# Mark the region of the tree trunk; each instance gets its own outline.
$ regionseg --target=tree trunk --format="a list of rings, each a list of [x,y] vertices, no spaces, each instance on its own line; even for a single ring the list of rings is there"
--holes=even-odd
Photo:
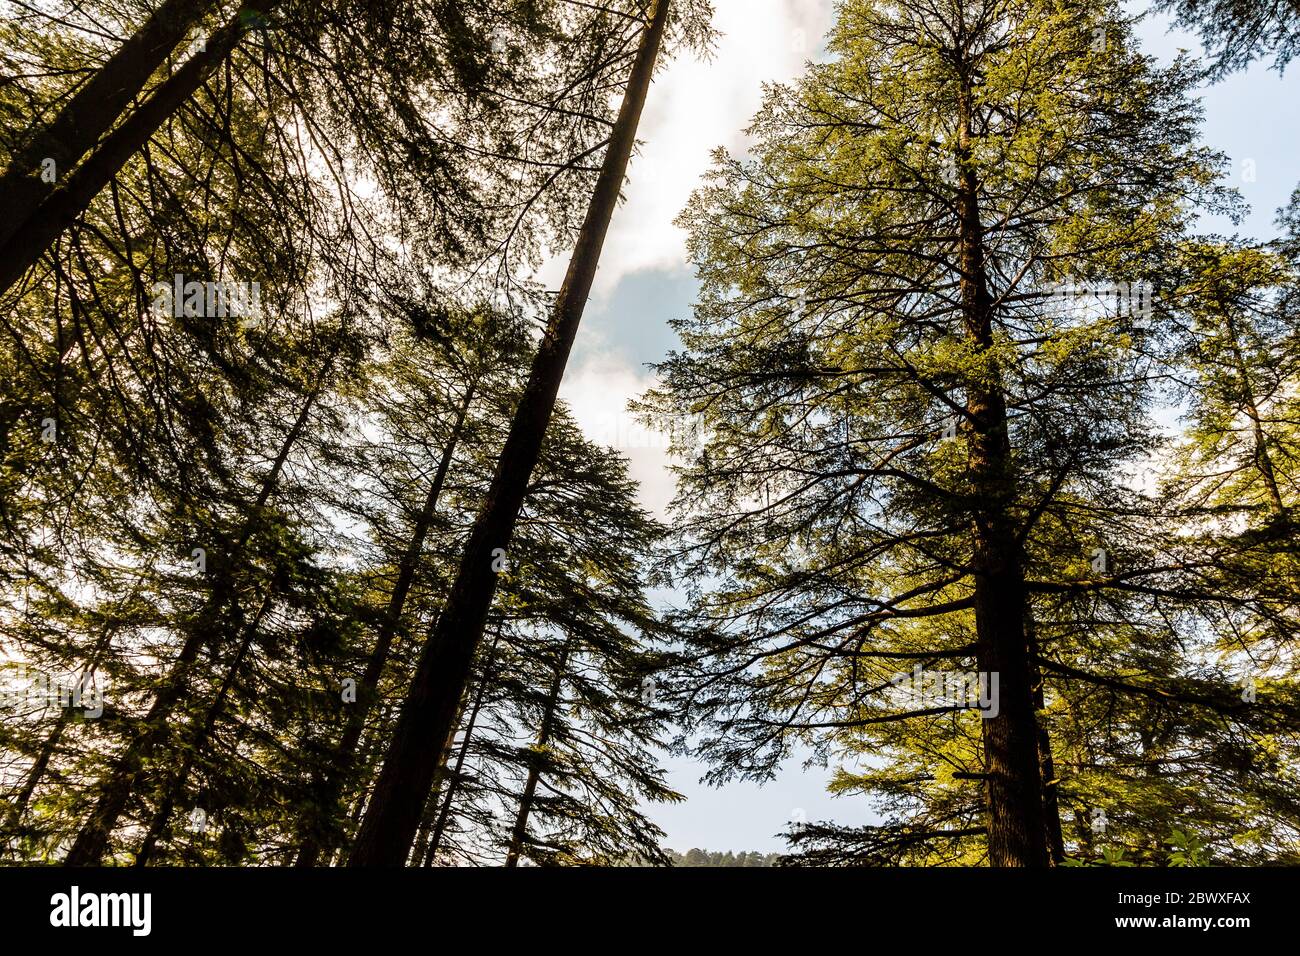
[[[322,784],[322,823],[304,838],[294,866],[311,868],[317,865],[322,852],[332,849],[337,842],[329,833],[328,824],[338,806],[346,780],[355,764],[356,751],[396,634],[400,628],[406,600],[414,580],[430,526],[474,395],[472,384],[464,394],[434,477],[406,548],[399,562],[399,571],[377,639],[358,688],[355,704],[348,716],[344,731]]]
[[[166,0],[64,103],[56,115],[18,148],[0,178],[0,249],[24,225],[56,185],[42,178],[42,163],[52,159],[55,182],[65,177],[122,115],[174,48],[217,6],[216,0]]]
[[[454,585],[421,654],[417,669],[348,865],[401,865],[409,852],[439,759],[438,744],[445,740],[465,689],[496,586],[497,558],[508,545],[555,405],[556,397],[596,271],[603,243],[620,193],[665,26],[670,0],[658,0],[641,42],[597,183],[563,284],[516,412],[484,505],[471,532]]]
[[[500,638],[499,629],[484,663],[484,672],[466,723],[465,732],[455,765],[448,775],[445,792],[440,801],[441,806],[431,833],[427,848],[423,856],[421,865],[425,867],[431,866],[440,848],[450,816],[450,811],[461,776],[478,716],[494,677],[495,653],[496,645]]]
[[[271,469],[263,480],[255,507],[244,523],[231,554],[219,564],[211,592],[165,678],[148,712],[125,749],[115,762],[93,810],[79,832],[64,862],[67,866],[85,866],[98,864],[106,851],[111,834],[137,785],[147,762],[156,747],[167,735],[167,722],[186,689],[191,670],[203,647],[219,640],[226,611],[236,601],[233,563],[252,534],[256,517],[270,499],[289,454],[303,431],[312,408],[321,391],[333,358],[331,354],[316,388],[309,394],[299,415],[282,443]]]
[[[966,415],[970,427],[969,454],[972,486],[978,503],[974,517],[973,575],[978,667],[985,674],[998,676],[997,713],[982,720],[987,796],[988,853],[991,865],[1046,867],[1049,862],[1029,649],[1023,621],[1027,605],[1020,544],[1007,509],[1015,492],[1005,401],[993,368],[991,386],[973,385],[968,388]],[[972,97],[969,82],[964,80],[958,102],[958,142],[959,178],[957,194],[961,303],[967,335],[986,355],[992,347],[992,304],[985,273],[983,228],[980,219],[977,178],[970,162]]]
[[[17,226],[8,241],[0,244],[0,294],[6,291],[33,266],[61,233],[71,226],[122,167],[198,89],[233,50],[244,33],[241,17],[237,15],[209,38],[205,49],[196,53],[175,73],[160,85],[132,115],[110,133],[99,147],[48,196],[26,221]],[[278,0],[266,0],[266,12],[278,5]]]
[[[436,814],[440,801],[439,797],[442,787],[447,780],[451,755],[454,748],[457,728],[464,711],[463,701],[451,729],[442,749],[433,786],[423,809],[417,837],[408,864],[415,866],[419,866],[427,851]]]
[[[535,750],[529,757],[529,770],[512,833],[505,862],[507,868],[517,867],[520,854],[526,838],[528,819],[532,809],[536,790],[541,775],[542,751],[550,742],[563,685],[569,652],[567,646],[562,652],[556,667],[555,677],[549,690]]]

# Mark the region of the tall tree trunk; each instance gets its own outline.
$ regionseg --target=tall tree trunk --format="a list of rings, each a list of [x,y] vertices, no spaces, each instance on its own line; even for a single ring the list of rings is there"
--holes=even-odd
[[[535,749],[530,755],[528,773],[507,852],[505,867],[516,868],[527,835],[527,826],[540,776],[543,759],[542,752],[550,743],[563,686],[570,649],[566,645],[557,662],[555,675],[548,693]]]
[[[462,778],[463,768],[479,714],[495,675],[496,646],[500,638],[500,630],[498,630],[484,662],[484,671],[467,720],[463,738],[455,764],[448,775],[445,792],[441,797],[440,806],[421,865],[425,867],[431,866],[442,844],[456,791]]]
[[[42,176],[45,161],[52,161],[55,182],[67,175],[121,116],[175,47],[218,5],[217,0],[166,0],[62,105],[55,116],[32,135],[16,150],[9,164],[0,176],[0,249],[13,237],[54,189],[55,183]]]
[[[79,832],[64,862],[68,866],[85,866],[99,863],[107,849],[111,834],[136,787],[147,762],[168,732],[168,721],[187,688],[191,670],[203,647],[220,640],[227,609],[236,602],[233,565],[252,534],[258,515],[270,499],[288,457],[306,425],[311,409],[321,392],[333,359],[331,355],[314,390],[307,397],[301,411],[281,445],[272,467],[263,480],[255,506],[241,528],[231,553],[218,563],[212,589],[163,681],[146,716],[139,723],[127,746],[114,763],[108,778],[101,787],[95,806]]]
[[[455,747],[455,738],[459,724],[464,712],[464,702],[462,702],[451,730],[443,746],[438,765],[433,786],[421,814],[421,820],[414,845],[408,861],[409,865],[419,866],[427,851],[438,807],[440,803],[440,794],[448,776],[451,755]]]
[[[361,793],[352,800],[348,808],[348,816],[349,830],[355,832],[367,804],[367,794]],[[379,751],[379,741],[368,742],[364,740],[359,751],[358,764],[364,766]],[[326,860],[326,866],[341,866],[345,857],[344,851],[340,846],[331,850]]]
[[[475,393],[472,384],[464,394],[433,479],[407,545],[399,561],[399,572],[372,652],[358,688],[355,704],[349,713],[340,742],[333,755],[321,788],[321,806],[324,820],[305,836],[294,866],[312,867],[317,865],[322,852],[332,849],[337,843],[327,827],[338,806],[346,781],[354,766],[357,748],[395,637],[400,629],[406,601],[414,581],[429,529]]]
[[[974,518],[973,574],[978,668],[999,680],[997,715],[982,719],[987,795],[988,852],[991,865],[1043,867],[1049,865],[1030,654],[1024,624],[1027,603],[1020,543],[1007,510],[1015,492],[1006,406],[995,368],[980,378],[994,384],[969,386],[966,412],[971,432],[969,447],[971,478],[979,503]],[[971,163],[971,89],[967,78],[958,94],[958,181],[957,198],[961,303],[967,335],[986,356],[993,347],[992,302],[987,283],[976,174]]]
[[[625,95],[578,241],[495,472],[486,500],[471,532],[454,585],[426,643],[348,865],[401,865],[409,852],[439,759],[438,745],[446,739],[465,689],[496,586],[498,549],[507,549],[554,408],[556,397],[596,271],[604,241],[625,175],[664,31],[670,0],[656,0],[630,75]]]
[[[236,15],[209,39],[204,50],[197,52],[175,73],[154,90],[143,104],[109,134],[95,151],[53,191],[27,219],[16,227],[8,241],[0,244],[0,294],[6,291],[33,266],[61,233],[71,226],[122,167],[198,89],[233,50],[246,31],[241,16]],[[278,5],[279,0],[268,0],[263,6],[266,12]]]

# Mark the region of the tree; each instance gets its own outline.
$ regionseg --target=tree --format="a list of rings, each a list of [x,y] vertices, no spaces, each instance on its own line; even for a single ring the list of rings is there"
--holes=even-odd
[[[476,521],[449,596],[426,644],[349,862],[351,866],[402,864],[416,835],[421,809],[431,787],[439,755],[427,742],[446,740],[460,705],[496,586],[494,565],[507,549],[554,405],[635,140],[635,134],[668,18],[669,0],[656,0],[645,28],[587,214],[570,265],[503,448],[485,506]]]
[[[213,0],[166,0],[85,80],[68,93],[54,115],[33,125],[14,150],[0,176],[0,247],[4,246],[49,195],[60,174],[72,169],[98,142],[182,39],[186,38],[218,4]]]
[[[1198,31],[1209,53],[1213,56],[1212,71],[1216,79],[1244,68],[1257,58],[1273,56],[1275,68],[1282,72],[1300,49],[1300,3],[1295,0],[1157,0],[1156,9],[1173,12],[1177,25]]]
[[[558,410],[512,548],[519,565],[503,585],[502,602],[527,630],[501,632],[502,673],[518,684],[506,695],[511,705],[505,721],[517,731],[500,743],[498,757],[522,783],[504,787],[503,802],[514,810],[506,852],[507,867],[526,859],[537,865],[606,865],[631,852],[656,865],[665,862],[658,846],[662,833],[640,810],[644,802],[675,802],[682,797],[666,786],[653,751],[668,720],[649,689],[666,656],[656,645],[665,639],[644,599],[648,565],[663,529],[639,507],[624,463],[582,439],[562,407]],[[561,561],[552,541],[566,541]],[[522,730],[524,747],[515,743]]]
[[[976,806],[901,820],[890,832],[930,846],[967,838],[976,826],[993,865],[1044,866],[1053,854],[1037,671],[1061,649],[1047,642],[1043,616],[1061,591],[1119,600],[1162,571],[1154,553],[1135,547],[1150,512],[1119,470],[1154,449],[1145,403],[1156,377],[1148,352],[1163,327],[1142,301],[1143,283],[1159,284],[1194,202],[1224,208],[1213,182],[1219,157],[1195,145],[1194,69],[1186,61],[1158,71],[1135,51],[1130,26],[1112,5],[1042,2],[873,4],[844,3],[829,46],[837,59],[813,68],[797,87],[773,89],[750,131],[759,139],[750,162],[722,156],[682,217],[703,287],[694,318],[677,324],[687,350],[670,356],[646,408],[679,435],[679,568],[696,586],[696,600],[681,619],[696,650],[676,692],[689,727],[709,732],[699,750],[716,764],[712,776],[764,779],[797,740],[827,759],[844,738],[896,723],[945,731],[960,751],[946,769],[983,791]],[[951,760],[927,745],[919,762]],[[920,747],[928,734],[918,729],[905,740]]]
[[[36,185],[40,178],[24,151],[6,172],[6,178],[12,178],[12,198],[6,203],[20,217],[0,233],[5,239],[0,245],[5,264],[0,269],[0,294],[9,289],[44,253],[61,233],[70,227],[127,162],[197,91],[235,48],[248,29],[243,10],[219,29],[204,48],[188,59],[180,69],[150,93],[142,105],[118,125],[77,168],[65,173],[62,183],[49,190]],[[85,154],[93,129],[104,130],[117,118],[105,109],[115,102],[126,105],[120,93],[92,111],[84,108],[76,115],[94,114],[97,118],[91,130],[77,130],[81,141],[74,145],[60,136],[60,116],[53,128],[36,137],[35,149],[54,149],[57,159],[74,160]],[[180,28],[189,29],[192,18],[164,17],[169,35]],[[137,37],[131,38],[120,52],[132,56]],[[274,0],[264,5],[269,9],[277,5]],[[153,20],[141,31],[148,34]],[[99,77],[89,85],[97,88]]]
[[[149,710],[113,764],[94,807],[68,853],[66,865],[86,865],[98,862],[108,849],[113,830],[142,779],[145,768],[167,736],[174,710],[189,690],[192,673],[202,651],[221,649],[223,637],[234,636],[239,649],[236,653],[238,666],[272,596],[256,579],[259,570],[247,550],[259,532],[277,530],[265,511],[276,491],[282,473],[306,427],[315,404],[333,376],[338,374],[337,347],[326,352],[325,367],[318,370],[294,421],[278,447],[268,471],[261,480],[256,501],[230,541],[217,531],[219,545],[211,548],[213,563],[209,588],[198,611],[185,622],[185,640],[158,689]],[[245,621],[239,592],[252,592],[254,603],[261,604],[252,621]],[[208,548],[203,548],[198,571],[206,577]],[[214,704],[202,717],[203,725],[219,716]],[[284,543],[273,540],[266,542],[274,554],[281,551]],[[215,698],[223,701],[229,689],[224,681]],[[184,768],[177,778],[182,784],[189,771]],[[171,810],[167,810],[158,826],[165,826]],[[239,579],[252,571],[253,581]],[[203,744],[197,741],[191,743],[191,751]],[[206,737],[210,729],[200,731]]]
[[[376,453],[375,442],[363,443],[361,459],[351,467],[369,471],[377,485],[393,485],[388,494],[401,503],[409,530],[402,536],[391,585],[375,587],[387,596],[371,651],[357,685],[355,706],[349,709],[347,722],[322,771],[312,806],[319,806],[322,821],[311,820],[296,862],[300,866],[315,866],[322,852],[330,850],[338,835],[327,830],[358,755],[357,751],[396,637],[409,633],[407,602],[425,559],[424,553],[454,458],[467,436],[471,406],[486,393],[510,388],[509,371],[523,351],[525,333],[520,322],[503,313],[483,308],[440,320],[441,335],[432,343],[421,338],[429,333],[419,321],[412,323],[413,336],[401,336],[362,394],[370,417],[385,422],[399,451],[396,457]],[[425,466],[418,451],[426,450],[430,412],[450,393],[453,402],[446,412],[449,423],[434,462]],[[382,540],[393,501],[389,500],[365,517],[376,525],[375,535]],[[418,504],[403,502],[412,489],[421,489],[421,466],[430,474]],[[434,368],[446,375],[450,382],[430,381]],[[338,502],[344,511],[359,511],[351,502]]]
[[[4,262],[18,280],[7,292],[0,422],[5,651],[34,665],[67,661],[83,674],[111,677],[121,695],[102,724],[72,722],[65,708],[51,728],[26,726],[9,739],[27,776],[14,826],[26,815],[43,853],[57,857],[78,829],[85,835],[72,858],[85,862],[128,847],[113,840],[118,821],[140,821],[150,833],[136,854],[200,851],[198,846],[169,847],[174,813],[190,794],[217,781],[228,835],[280,840],[300,825],[249,809],[257,792],[303,806],[321,724],[299,695],[279,693],[304,681],[326,685],[337,675],[339,644],[355,647],[353,578],[332,572],[314,459],[335,424],[337,380],[300,350],[329,349],[316,314],[323,299],[357,335],[347,349],[351,368],[395,314],[438,344],[458,334],[437,309],[405,314],[412,270],[428,285],[483,286],[536,257],[538,237],[570,228],[565,197],[585,176],[583,163],[610,125],[602,85],[622,65],[603,18],[561,3],[476,9],[437,1],[426,4],[303,5],[281,20],[238,15],[183,66],[150,82],[48,195],[30,223],[42,234]],[[83,7],[40,36],[41,14],[6,32],[15,57],[38,66],[0,89],[0,110],[25,118],[67,92],[54,77],[84,69],[97,10]],[[158,308],[154,282],[158,278],[266,284],[260,319]],[[250,778],[247,764],[221,783],[225,742],[256,747],[263,775]],[[213,561],[208,578],[189,576],[170,562],[198,546]],[[247,703],[275,691],[279,729]],[[368,176],[382,188],[362,198],[355,184]],[[535,293],[512,281],[500,283],[505,296]],[[229,57],[234,41],[252,31],[259,37]],[[233,844],[221,850],[230,860],[254,851]]]

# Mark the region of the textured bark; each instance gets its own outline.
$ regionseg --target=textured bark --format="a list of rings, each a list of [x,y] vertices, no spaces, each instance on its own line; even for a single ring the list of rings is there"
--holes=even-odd
[[[23,226],[66,174],[88,153],[120,117],[172,51],[218,5],[216,0],[166,0],[63,104],[53,118],[34,133],[17,150],[0,178],[0,248]],[[42,180],[42,163],[48,159],[55,162],[55,183]]]
[[[8,241],[0,244],[0,294],[9,289],[35,264],[60,234],[75,223],[102,189],[110,183],[124,165],[200,87],[233,50],[245,32],[241,17],[237,15],[215,33],[204,50],[198,52],[167,80],[162,83],[130,117],[114,129],[85,161],[48,195],[37,209],[15,229]],[[265,6],[267,12],[278,5],[278,0],[268,0]]]
[[[357,749],[396,635],[400,629],[406,601],[415,576],[437,505],[475,393],[473,385],[466,390],[431,484],[407,545],[399,562],[399,571],[375,645],[357,689],[357,697],[322,783],[320,798],[324,820],[329,821],[341,801],[344,785],[356,762]],[[337,835],[330,832],[326,826],[319,826],[305,836],[294,864],[299,867],[317,866],[321,855],[338,844]]]
[[[632,68],[624,98],[567,273],[516,412],[485,501],[472,530],[449,598],[422,650],[415,676],[349,861],[352,866],[381,865],[398,866],[405,862],[418,828],[421,810],[433,783],[441,742],[445,740],[462,699],[496,586],[495,549],[507,549],[555,405],[556,397],[599,261],[601,250],[626,172],[668,14],[669,0],[657,0]]]
[[[1042,867],[1049,865],[1030,654],[1024,623],[1027,602],[1020,543],[1007,508],[1013,497],[1014,487],[1006,405],[994,369],[992,386],[968,388],[966,413],[969,426],[970,477],[977,502],[972,531],[977,660],[981,672],[999,675],[998,715],[981,720],[986,778],[988,849],[991,865]],[[992,306],[985,271],[983,227],[980,218],[977,177],[969,161],[971,142],[971,91],[964,82],[958,101],[958,148],[959,168],[957,197],[961,304],[967,336],[983,351],[993,347]]]

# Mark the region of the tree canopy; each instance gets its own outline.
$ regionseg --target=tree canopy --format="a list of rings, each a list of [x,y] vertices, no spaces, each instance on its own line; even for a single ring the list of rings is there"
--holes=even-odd
[[[689,316],[666,316],[679,338],[634,412],[671,436],[677,493],[668,516],[647,511],[626,457],[588,437],[559,393],[626,180],[646,171],[635,150],[656,76],[671,57],[707,54],[713,35],[708,0],[147,1],[0,2],[0,790],[4,861],[77,865],[534,866],[1258,865],[1300,863],[1298,641],[1300,622],[1300,189],[1265,238],[1230,234],[1247,211],[1201,131],[1203,84],[1262,59],[1283,70],[1296,52],[1296,0],[1157,0],[1205,41],[1208,65],[1186,53],[1162,65],[1139,47],[1140,15],[1116,0],[840,0],[824,54],[791,83],[769,85],[739,155],[720,149],[678,221],[700,285]],[[669,850],[657,808],[682,801],[665,758],[695,758],[710,782],[762,786],[797,759],[827,769],[833,794],[871,809],[871,825],[798,821],[785,854]],[[536,270],[554,256],[568,263],[559,289],[545,289]]]

